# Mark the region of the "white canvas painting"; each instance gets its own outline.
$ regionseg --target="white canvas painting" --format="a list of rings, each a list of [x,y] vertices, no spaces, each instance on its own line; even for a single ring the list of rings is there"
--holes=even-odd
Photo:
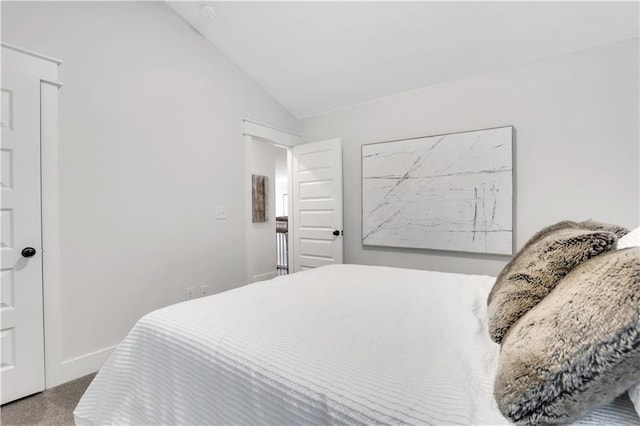
[[[512,206],[512,126],[367,145],[362,145],[362,231],[364,245],[435,249],[498,254],[512,254],[513,247]]]

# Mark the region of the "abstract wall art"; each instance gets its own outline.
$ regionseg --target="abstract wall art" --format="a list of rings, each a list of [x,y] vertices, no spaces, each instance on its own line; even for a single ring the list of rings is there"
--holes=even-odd
[[[268,219],[267,214],[267,199],[268,177],[260,175],[252,175],[252,222],[267,222]]]
[[[512,154],[513,126],[362,145],[362,245],[433,249],[509,255],[513,253],[513,201]]]

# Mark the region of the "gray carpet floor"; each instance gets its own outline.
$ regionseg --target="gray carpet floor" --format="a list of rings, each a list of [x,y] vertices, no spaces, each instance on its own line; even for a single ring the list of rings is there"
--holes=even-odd
[[[95,375],[95,373],[64,384],[1,406],[0,411],[0,425],[74,425],[73,412],[78,402]]]

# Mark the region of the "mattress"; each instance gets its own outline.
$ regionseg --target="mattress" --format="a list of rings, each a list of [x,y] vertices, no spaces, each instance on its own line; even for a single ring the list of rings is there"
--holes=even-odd
[[[486,327],[486,297],[495,279],[490,277],[357,265],[334,265],[276,278],[157,310],[140,319],[93,380],[74,412],[77,425],[136,424],[417,424],[510,424],[498,410],[491,391],[500,347],[490,340]],[[639,419],[626,395],[590,413],[577,424],[638,424]]]

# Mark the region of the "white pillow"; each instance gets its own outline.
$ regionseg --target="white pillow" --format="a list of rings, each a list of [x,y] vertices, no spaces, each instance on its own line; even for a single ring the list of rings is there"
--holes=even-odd
[[[640,246],[640,227],[634,229],[627,234],[622,237],[618,242],[617,247],[619,249],[627,248],[636,246]],[[640,382],[632,387],[628,390],[628,394],[630,398],[633,403],[637,413],[640,415]]]
[[[640,246],[640,227],[639,227],[632,230],[628,233],[618,240],[617,248],[620,249],[637,246]]]

